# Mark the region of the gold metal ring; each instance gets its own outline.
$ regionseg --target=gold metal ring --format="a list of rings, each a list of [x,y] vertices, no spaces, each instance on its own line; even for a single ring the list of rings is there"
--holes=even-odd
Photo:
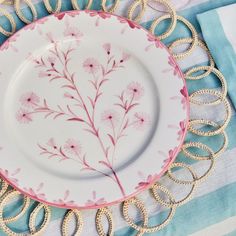
[[[151,190],[152,190],[152,193],[156,201],[160,203],[160,204],[169,208],[173,206],[178,207],[185,204],[187,202],[192,198],[193,194],[194,193],[197,186],[197,183],[195,182],[193,182],[192,186],[189,192],[185,198],[184,196],[181,200],[175,201],[175,200],[172,202],[168,202],[163,199],[157,191],[160,190],[166,194],[168,195],[172,194],[170,192],[165,186],[158,183],[154,184]],[[196,176],[192,169],[190,167],[189,171],[194,179],[196,179]]]
[[[1,25],[0,28],[0,33],[1,33],[8,37],[9,36],[11,36],[14,32],[15,34],[16,28],[16,24],[13,17],[12,16],[8,11],[2,8],[0,8],[0,13],[8,19],[11,25],[11,31],[6,31]]]
[[[227,94],[227,84],[225,79],[223,75],[220,71],[215,68],[212,68],[208,66],[203,66],[199,69],[203,70],[207,70],[205,71],[211,70],[212,73],[215,74],[220,81],[221,83],[221,95],[219,98],[217,95],[216,96],[214,91],[216,91],[218,93],[220,91],[213,89],[199,89],[199,90],[192,93],[189,97],[190,102],[199,105],[215,105],[220,104]],[[203,101],[193,98],[199,95],[210,94],[210,93],[213,95],[218,97],[214,100],[207,101]],[[197,70],[198,69],[194,70],[197,71]],[[210,91],[212,92],[209,92]]]
[[[198,39],[197,46],[204,50],[206,53],[208,57],[209,61],[209,68],[205,73],[198,75],[194,76],[190,76],[195,72],[200,71],[203,69],[197,70],[195,69],[198,68],[200,67],[195,67],[191,68],[184,73],[185,77],[185,79],[194,80],[202,79],[210,74],[212,70],[210,69],[214,68],[215,64],[212,56],[206,45],[202,40]],[[190,44],[194,41],[193,40],[192,38],[183,38],[175,41],[169,46],[169,50],[172,51],[174,47],[176,47],[182,44]]]
[[[4,223],[6,224],[11,223],[16,221],[23,216],[26,212],[30,205],[30,198],[26,196],[24,196],[23,201],[24,201],[23,204],[22,208],[20,212],[14,216],[8,217],[3,219]]]
[[[35,7],[31,0],[22,0],[23,1],[25,2],[31,11],[33,16],[33,20],[31,21],[26,18],[22,12],[20,5],[21,0],[17,0],[14,0],[14,5],[15,11],[17,15],[24,23],[29,24],[36,20],[37,20],[37,12]]]
[[[53,9],[50,3],[50,0],[43,0],[44,4],[46,8],[49,13],[59,13],[61,9],[62,5],[62,0],[56,0],[56,5],[55,9]]]
[[[66,236],[69,235],[68,230],[68,225],[74,214],[76,217],[76,226],[75,233],[72,235],[79,236],[81,234],[83,227],[83,219],[80,211],[76,210],[69,210],[63,220],[62,227],[62,236]]]
[[[182,150],[184,154],[184,155],[196,160],[208,160],[208,157],[202,156],[194,153],[187,150],[192,144],[192,142],[189,142],[184,144],[183,143]],[[223,129],[222,132],[218,134],[221,135],[222,135],[224,140],[223,143],[222,147],[219,148],[214,154],[215,158],[219,157],[226,149],[228,145],[228,137],[225,131]],[[212,121],[207,121],[206,120],[205,125],[211,126],[216,128],[220,126],[216,123]],[[205,122],[203,121],[201,124],[202,124]]]
[[[127,18],[136,22],[140,22],[140,21],[143,16],[144,15],[147,3],[147,0],[135,0],[131,5],[128,10],[128,13]],[[137,16],[133,19],[132,18],[132,16],[135,10],[139,5],[141,9],[140,10]]]
[[[206,131],[195,128],[194,125],[204,124],[204,125],[209,124],[211,125],[212,120],[200,119],[193,119],[189,121],[189,123],[188,130],[193,133],[200,136],[213,136],[221,133],[227,126],[230,120],[231,116],[231,109],[229,101],[228,102],[227,98],[222,98],[222,102],[225,106],[226,112],[226,116],[224,119],[223,124],[218,126],[215,130],[211,131]],[[214,93],[210,90],[204,92],[207,94],[209,94],[218,96],[219,98],[222,96],[220,92],[218,92],[214,91]]]
[[[115,3],[108,9],[106,6],[106,4],[107,0],[102,0],[101,5],[103,11],[111,13],[115,13],[113,12],[118,8],[120,1],[121,0],[115,0]]]
[[[154,34],[155,34],[155,30],[158,24],[162,21],[166,19],[171,19],[171,23],[168,29],[165,33],[161,33],[163,34],[157,36],[158,39],[161,40],[162,40],[170,36],[174,30],[176,26],[178,17],[179,18],[181,19],[183,18],[177,15],[176,16],[176,12],[172,5],[171,6],[170,2],[163,0],[155,0],[155,1],[160,3],[166,6],[169,12],[169,14],[164,15],[155,19],[152,23],[149,30],[151,32]]]
[[[71,0],[72,6],[74,10],[81,10],[81,9],[78,3],[78,0]],[[85,8],[86,9],[90,9],[92,5],[93,1],[94,0],[88,0],[87,4]]]
[[[209,147],[203,144],[199,143],[195,146],[198,147],[198,148],[206,151],[209,153],[209,157],[210,165],[206,172],[199,177],[194,171],[193,171],[191,166],[184,163],[172,163],[172,164],[168,170],[167,173],[168,177],[175,182],[179,184],[190,185],[192,185],[201,181],[207,177],[208,177],[215,164],[214,153]],[[180,180],[178,179],[173,175],[171,170],[176,167],[181,167],[187,169],[195,174],[195,178],[192,180]]]
[[[37,207],[31,212],[29,222],[29,226],[31,235],[36,235],[43,234],[41,233],[45,230],[49,223],[50,222],[51,214],[50,208],[42,203],[38,203]],[[44,214],[44,218],[43,222],[39,228],[40,229],[36,229],[35,225],[36,221],[36,218],[41,209],[43,209],[45,210]]]
[[[141,233],[152,233],[157,231],[163,228],[167,225],[174,215],[176,209],[174,206],[170,208],[170,211],[167,217],[161,224],[154,226],[150,227],[146,226],[145,221],[143,224],[143,226],[140,226],[135,223],[134,222],[130,217],[128,212],[130,211],[128,209],[130,204],[132,204],[136,206],[141,212],[144,220],[147,216],[147,211],[144,205],[141,201],[136,199],[137,198],[133,198],[128,200],[123,203],[123,215],[126,221],[129,225],[130,226],[135,229]],[[173,196],[170,196],[172,202],[174,200]],[[146,222],[148,221],[148,217],[146,221]]]
[[[0,226],[1,228],[7,235],[12,236],[12,235],[15,236],[25,236],[25,234],[23,233],[17,233],[11,230],[6,224],[3,217],[4,206],[6,206],[9,201],[19,195],[21,195],[18,191],[14,190],[9,191],[5,196],[4,194],[4,196],[0,203]]]
[[[8,187],[9,186],[7,182],[2,179],[0,179],[1,183],[0,197],[2,197],[5,193],[7,191]]]
[[[106,207],[98,210],[96,216],[96,225],[97,231],[99,236],[110,236],[114,235],[114,224],[111,211]],[[103,230],[102,218],[105,214],[106,217],[108,222],[108,233],[105,233],[104,228]]]

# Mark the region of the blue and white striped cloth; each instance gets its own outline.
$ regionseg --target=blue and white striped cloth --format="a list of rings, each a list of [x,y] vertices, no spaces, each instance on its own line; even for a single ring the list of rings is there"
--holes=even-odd
[[[153,234],[162,236],[183,236],[187,235],[198,236],[219,236],[223,235],[236,236],[236,126],[236,116],[235,112],[236,102],[236,29],[234,23],[236,12],[236,5],[232,5],[236,0],[172,0],[180,9],[178,13],[185,17],[197,28],[198,32],[205,40],[211,52],[218,67],[225,76],[229,86],[229,97],[232,102],[233,114],[232,120],[227,129],[227,132],[230,140],[228,150],[217,161],[215,170],[208,180],[199,186],[198,190],[191,201],[177,209],[175,216],[169,225],[161,231]],[[136,232],[129,228],[121,215],[119,206],[114,206],[112,209],[114,217],[116,230],[115,235],[119,236],[128,235],[136,235]],[[61,235],[60,230],[60,226],[62,218],[65,214],[65,210],[52,208],[52,220],[44,235],[54,236]],[[165,216],[166,212],[161,211],[147,193],[143,193],[140,197],[145,201],[150,211],[150,224],[156,224]],[[187,60],[179,61],[180,65],[183,70],[195,65],[203,65],[207,64],[207,58],[200,48],[191,56],[191,60]],[[96,235],[95,223],[94,222],[95,211],[83,211],[83,217],[85,221],[83,235]],[[218,87],[219,84],[209,77],[201,81],[188,83],[188,87],[190,92],[200,88]],[[201,108],[201,114],[206,117],[219,120],[223,120],[224,112],[220,107],[212,111],[207,108]],[[11,225],[16,231],[23,232],[27,230],[27,224],[28,216],[26,216]],[[177,38],[190,35],[179,23],[178,28],[174,32],[171,37],[164,41],[167,43]],[[152,20],[158,14],[150,8],[143,19],[142,25],[148,29]],[[121,0],[121,4],[117,14],[124,15],[131,0]],[[40,17],[48,15],[41,1],[37,0],[37,9]],[[220,140],[213,140],[205,138],[205,140],[215,151],[220,146]],[[181,198],[183,190],[173,186],[174,195]],[[208,165],[202,162],[193,164],[195,169],[200,170]],[[70,1],[64,0],[63,5],[63,10],[72,9]],[[92,9],[100,9],[100,0],[94,0]],[[197,118],[199,111],[193,106],[191,113]],[[15,17],[18,29],[24,25]],[[7,20],[2,17],[0,23],[7,26]],[[186,174],[179,169],[178,174],[180,178]],[[6,210],[12,214],[12,208],[10,205]],[[24,12],[30,16],[30,11],[24,8]],[[158,30],[163,30],[166,24],[162,24]],[[0,39],[0,44],[5,39],[1,34]],[[187,139],[194,139],[195,137],[188,135]],[[79,0],[83,6],[84,0]],[[0,235],[5,235],[1,230]],[[138,215],[136,221],[140,219]],[[181,156],[177,158],[180,160]]]

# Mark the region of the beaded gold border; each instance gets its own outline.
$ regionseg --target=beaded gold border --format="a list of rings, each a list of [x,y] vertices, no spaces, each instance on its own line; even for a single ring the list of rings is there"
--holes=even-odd
[[[171,18],[171,22],[166,32],[155,36],[161,40],[169,37],[175,29],[178,22],[182,22],[192,33],[192,38],[181,38],[173,42],[168,46],[174,57],[179,60],[191,55],[194,50],[197,46],[203,49],[209,57],[209,66],[200,66],[191,68],[183,73],[186,80],[196,80],[204,79],[212,73],[221,81],[221,91],[214,89],[204,89],[198,90],[190,94],[190,102],[200,106],[215,106],[221,104],[225,107],[226,115],[223,124],[214,121],[203,119],[191,119],[187,130],[201,137],[207,136],[212,138],[220,134],[223,138],[223,143],[219,150],[215,152],[207,145],[199,142],[185,142],[182,148],[182,152],[187,160],[189,158],[197,161],[209,161],[209,167],[205,172],[199,176],[191,165],[181,162],[172,163],[166,174],[167,177],[181,188],[185,185],[191,186],[190,191],[180,200],[176,200],[170,190],[165,186],[159,183],[154,184],[150,189],[152,195],[158,204],[169,209],[169,213],[166,219],[160,224],[152,227],[148,226],[148,213],[144,202],[135,197],[124,202],[122,206],[123,214],[124,218],[130,227],[134,228],[139,236],[145,233],[152,233],[160,230],[168,224],[174,215],[176,208],[188,202],[192,197],[200,182],[204,181],[210,174],[213,169],[215,163],[215,159],[221,155],[226,149],[228,144],[228,139],[225,130],[230,120],[231,114],[231,110],[229,102],[227,98],[227,86],[224,77],[220,71],[216,69],[214,61],[206,45],[199,39],[196,31],[192,24],[185,18],[176,14],[175,10],[171,3],[167,0],[154,0],[152,1],[164,5],[167,11],[163,11],[165,14],[155,19],[152,24],[149,30],[153,33],[160,22]],[[24,199],[21,211],[15,216],[7,218],[3,218],[4,207],[12,199],[21,194],[14,190],[7,191],[9,185],[2,179],[0,194],[0,226],[7,235],[24,235],[13,231],[6,225],[17,220],[24,215],[29,206],[30,200],[27,196],[22,199]],[[39,203],[30,214],[29,223],[29,227],[30,235],[38,235],[42,233],[49,223],[50,219],[51,211],[49,207],[41,203]],[[97,212],[95,221],[98,235],[102,236],[109,235],[114,235],[114,222],[112,214],[109,208],[100,208]],[[127,18],[135,21],[140,22],[146,10],[149,5],[148,0],[134,0],[130,5],[127,11]],[[68,235],[68,225],[74,214],[76,217],[76,224],[75,235],[80,235],[83,227],[83,219],[79,210],[69,210],[63,219],[61,231],[63,236]],[[0,4],[14,4],[15,10],[18,17],[26,24],[31,23],[24,15],[20,7],[23,1],[26,3],[32,12],[33,20],[37,19],[37,12],[31,0],[0,0]],[[11,31],[7,31],[0,25],[0,33],[8,37],[12,35],[16,30],[16,23],[10,13],[0,6],[0,13],[8,19],[11,25]],[[143,220],[141,225],[137,225],[129,215],[129,205],[134,205],[140,212]],[[181,168],[187,170],[192,177],[192,180],[180,180],[171,171],[175,168]],[[62,0],[57,0],[55,10],[51,5],[50,0],[43,0],[45,7],[49,13],[60,12],[62,5]],[[102,10],[113,13],[119,6],[120,0],[115,0],[111,7],[107,9],[107,0],[102,0],[101,6]],[[41,209],[44,209],[44,219],[42,224],[37,230],[35,226],[35,220],[37,215]],[[203,149],[209,155],[201,156],[188,150],[192,147]],[[190,44],[186,51],[178,53],[173,52],[174,48],[182,44]],[[217,98],[213,100],[208,101],[197,99],[203,95],[209,95]],[[105,216],[109,225],[107,234],[104,230],[102,219]],[[77,0],[70,0],[74,9],[80,9]],[[92,6],[93,0],[88,0],[86,7],[88,9]],[[210,127],[213,129],[205,131],[202,127]],[[168,197],[168,201],[163,198],[163,193]],[[200,72],[204,72],[199,75],[194,75],[195,72]],[[137,9],[139,13],[134,16]],[[199,124],[202,128],[196,128]]]

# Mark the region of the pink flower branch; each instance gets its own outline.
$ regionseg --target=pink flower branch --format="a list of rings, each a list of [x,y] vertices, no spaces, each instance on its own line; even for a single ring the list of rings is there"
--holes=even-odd
[[[83,64],[85,71],[92,74],[94,78],[91,82],[95,90],[94,97],[88,97],[92,108],[92,111],[88,109],[87,103],[83,97],[76,83],[75,74],[70,72],[68,66],[71,59],[71,54],[75,49],[70,46],[64,51],[60,49],[58,43],[53,39],[52,35],[48,34],[48,39],[53,45],[52,49],[49,50],[52,55],[45,60],[42,56],[39,60],[33,59],[36,67],[44,70],[39,72],[39,77],[49,78],[49,82],[60,80],[66,82],[60,87],[67,90],[63,96],[75,102],[74,105],[79,107],[83,112],[83,118],[77,115],[68,104],[65,110],[59,104],[55,110],[49,107],[45,98],[43,101],[43,105],[39,105],[39,100],[35,97],[26,103],[31,105],[31,110],[27,111],[23,109],[17,115],[17,119],[23,123],[28,123],[32,121],[32,114],[45,113],[45,118],[53,117],[54,120],[60,117],[66,117],[67,121],[78,121],[84,124],[85,126],[84,130],[94,136],[95,136],[99,144],[104,155],[105,160],[98,161],[100,164],[108,168],[113,174],[107,174],[89,165],[85,157],[80,157],[76,160],[80,162],[84,169],[98,172],[116,182],[123,196],[125,196],[125,193],[121,183],[117,175],[109,158],[109,154],[110,146],[106,147],[101,137],[99,128],[95,124],[95,118],[96,106],[100,97],[103,95],[102,87],[108,80],[107,76],[118,69],[124,67],[124,62],[128,60],[130,56],[124,52],[119,60],[115,59],[115,57],[111,55],[111,48],[110,44],[106,44],[103,46],[107,54],[107,61],[105,66],[97,63],[96,59],[88,58]],[[53,147],[49,148],[41,145],[37,146],[42,150],[41,155],[46,155],[50,158],[58,158],[62,160],[72,159],[62,147]],[[125,116],[133,108],[139,104],[135,102],[140,96],[140,91],[136,91],[134,87],[133,94],[129,102],[124,100],[120,103],[123,107],[125,111]],[[114,149],[119,139],[122,135],[121,130],[119,136],[116,132],[115,125],[112,120],[111,124],[112,128],[112,133],[110,137],[113,141]],[[71,30],[67,32],[68,37],[76,37],[77,43],[81,34],[77,31],[75,35]],[[128,126],[128,120],[122,121],[121,127],[122,133]],[[62,66],[62,70],[55,66],[58,61]],[[100,76],[98,77],[94,75],[100,72]]]

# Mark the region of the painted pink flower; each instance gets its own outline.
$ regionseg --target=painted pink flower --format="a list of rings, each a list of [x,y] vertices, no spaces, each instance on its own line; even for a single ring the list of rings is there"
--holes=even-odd
[[[53,138],[49,139],[49,141],[47,143],[47,145],[54,149],[58,149],[58,147],[56,143],[55,142],[54,138]]]
[[[127,87],[127,94],[134,100],[139,100],[144,94],[144,88],[137,82],[131,82]]]
[[[142,112],[138,113],[136,112],[134,115],[134,119],[133,126],[138,130],[142,130],[146,128],[146,127],[150,125],[151,121],[150,116],[147,114]]]
[[[70,37],[76,40],[77,43],[80,43],[81,39],[83,35],[79,30],[77,27],[67,27],[65,31],[64,32],[64,36],[66,37]]]
[[[51,65],[52,66],[54,66],[56,61],[56,58],[54,57],[49,56],[47,59],[48,61]]]
[[[111,49],[111,44],[109,43],[107,43],[103,45],[103,47],[107,54],[110,55]]]
[[[122,59],[121,57],[120,63],[122,63],[130,59],[130,54],[123,52],[122,55]]]
[[[135,189],[138,190],[140,190],[146,187],[152,183],[157,179],[158,175],[148,175],[148,178],[147,176],[146,180],[143,181],[138,183],[138,187],[137,185]]]
[[[96,195],[96,191],[93,191],[92,196],[93,194],[92,199],[93,200],[89,200],[84,204],[89,207],[94,206],[98,206],[106,203],[105,199],[103,198],[97,199]]]
[[[55,43],[56,42],[51,32],[50,32],[46,34],[46,39],[51,43]]]
[[[21,123],[27,124],[31,122],[32,122],[32,117],[30,113],[26,110],[25,109],[21,109],[17,112],[16,117],[16,119]]]
[[[100,67],[100,65],[96,59],[92,58],[88,58],[84,61],[83,66],[86,72],[94,74],[97,72],[98,72],[98,71]]]
[[[40,78],[49,77],[51,76],[51,74],[47,72],[43,71],[40,71],[38,75]]]
[[[109,126],[114,126],[118,123],[120,118],[119,113],[114,110],[107,110],[103,112],[101,118],[102,121]]]
[[[20,103],[24,106],[29,108],[33,108],[38,105],[39,101],[40,103],[40,98],[33,92],[29,92],[27,93],[22,95],[20,99]]]
[[[169,56],[169,59],[168,64],[173,67],[174,71],[174,75],[176,76],[176,75],[180,78],[182,78],[182,72],[179,67],[178,65],[172,56]]]
[[[74,99],[75,99],[75,97],[69,93],[67,91],[64,95],[65,98]]]
[[[81,146],[80,142],[79,142],[76,140],[72,139],[68,139],[66,142],[65,146],[64,144],[64,149],[69,153],[73,155],[74,155],[78,156],[81,152]]]

